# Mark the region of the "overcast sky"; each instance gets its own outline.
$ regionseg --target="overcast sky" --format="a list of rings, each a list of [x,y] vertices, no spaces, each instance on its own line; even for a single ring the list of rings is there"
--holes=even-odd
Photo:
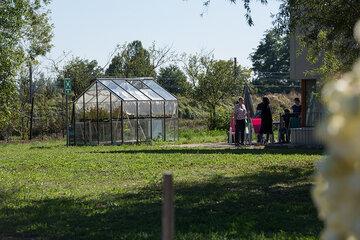
[[[51,19],[55,27],[54,47],[50,55],[52,59],[59,57],[63,51],[71,52],[71,56],[78,56],[83,58],[96,59],[102,67],[108,61],[109,55],[114,49],[116,45],[135,40],[141,40],[146,48],[154,41],[160,46],[172,45],[174,49],[179,52],[193,53],[198,52],[202,49],[213,50],[216,58],[227,59],[237,57],[240,64],[244,66],[252,66],[248,56],[258,44],[263,35],[265,30],[270,28],[272,24],[271,14],[276,14],[280,3],[274,0],[265,6],[258,3],[252,4],[252,15],[256,26],[249,27],[246,23],[242,5],[234,5],[224,0],[213,0],[211,5],[203,17],[199,16],[204,10],[201,0],[74,0],[53,0],[51,6]]]

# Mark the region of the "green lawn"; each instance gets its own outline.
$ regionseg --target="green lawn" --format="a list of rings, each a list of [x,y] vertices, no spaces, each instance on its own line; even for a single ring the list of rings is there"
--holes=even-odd
[[[160,145],[79,147],[64,147],[62,142],[0,145],[0,239],[138,239],[160,239],[161,213],[161,190],[160,186],[162,173],[168,170],[173,171],[176,191],[176,239],[203,240],[248,239],[317,239],[322,226],[317,219],[317,214],[310,197],[311,179],[315,162],[321,158],[321,152],[293,150],[241,150],[185,149]]]

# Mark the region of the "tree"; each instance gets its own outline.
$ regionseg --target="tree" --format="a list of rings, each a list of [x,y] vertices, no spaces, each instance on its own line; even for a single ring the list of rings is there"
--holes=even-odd
[[[0,82],[3,88],[1,94],[3,98],[11,99],[16,95],[15,90],[15,82],[14,78],[19,68],[25,61],[33,63],[37,55],[42,55],[48,51],[47,43],[51,42],[51,26],[48,21],[48,12],[44,7],[50,2],[47,0],[19,0],[15,1],[11,0],[2,0],[0,6]],[[10,115],[13,115],[15,111],[7,111],[8,107],[12,108],[12,104],[8,105],[2,105],[0,107],[3,111],[0,115],[0,118],[9,119]],[[1,101],[1,104],[7,103],[5,101]],[[0,126],[0,130],[6,126],[2,126]],[[5,124],[7,121],[0,121]]]
[[[302,48],[307,50],[307,57],[309,61],[315,63],[321,60],[322,64],[320,68],[315,70],[321,74],[326,78],[335,74],[333,73],[342,73],[351,69],[352,65],[359,56],[360,46],[356,41],[353,33],[355,25],[360,18],[360,1],[356,0],[283,0],[274,23],[284,31],[293,33],[296,37]],[[242,2],[247,12],[246,15],[249,25],[254,24],[250,14],[251,10],[250,4],[252,0],[226,0],[235,4]],[[212,0],[203,0],[205,6],[209,5]],[[261,3],[266,4],[268,0],[260,0]]]
[[[25,15],[27,19],[28,24],[25,25],[23,42],[22,45],[24,49],[29,72],[29,102],[30,106],[29,121],[29,138],[31,141],[33,130],[32,132],[34,109],[34,101],[35,97],[34,92],[33,71],[34,65],[38,64],[37,63],[37,57],[46,55],[47,52],[49,52],[52,46],[51,41],[53,36],[52,31],[53,26],[49,23],[48,12],[42,12],[41,6],[37,6],[35,4],[29,9],[28,14]]]
[[[195,89],[198,83],[199,75],[200,74],[206,71],[206,68],[209,62],[213,61],[214,59],[213,53],[205,50],[202,50],[201,52],[190,55],[185,54],[182,54],[181,60],[183,67],[184,70],[188,78],[192,85],[192,88]]]
[[[177,62],[178,60],[178,54],[174,51],[173,51],[171,46],[158,47],[154,41],[148,50],[150,57],[151,64],[155,70],[162,67],[163,65],[171,63],[173,64]]]
[[[154,69],[156,68],[152,65],[149,51],[145,49],[140,41],[134,41],[130,43],[123,46],[121,51],[113,58],[109,66],[105,72],[106,76],[121,77],[148,77],[150,76],[155,77],[156,74]]]
[[[185,74],[182,72],[180,68],[174,65],[170,65],[170,66],[163,68],[160,69],[160,71],[159,75],[157,79],[158,83],[170,92],[176,95],[183,95],[187,94],[190,90],[191,86],[189,82],[187,82],[187,78]]]
[[[290,78],[289,74],[290,68],[290,42],[288,34],[283,34],[274,28],[267,32],[255,51],[250,55],[251,61],[252,59],[253,70],[255,74],[255,78],[253,82],[261,92],[265,92],[271,90],[271,92],[286,92],[294,83],[290,82]]]
[[[18,95],[16,91],[16,88],[15,83],[14,85],[12,81],[3,81],[1,82],[0,83],[0,119],[0,139],[3,140],[7,139],[11,133],[14,127],[13,124],[18,116],[18,112],[15,110],[18,109]]]
[[[216,121],[217,117],[217,107],[228,98],[232,96],[238,95],[241,93],[244,83],[250,79],[250,71],[239,66],[234,67],[233,61],[218,60],[214,60],[213,57],[204,56],[202,57],[196,57],[201,61],[196,64],[198,71],[193,73],[193,77],[197,79],[195,80],[196,84],[194,97],[209,111],[209,129],[214,129],[217,125]],[[190,56],[190,62],[192,62],[194,58]]]
[[[250,5],[252,1],[253,2],[252,0],[226,0],[229,1],[235,4],[242,1],[244,9],[246,10],[245,17],[247,21],[247,22],[250,26],[254,25],[254,22],[251,15],[251,9]],[[205,7],[208,7],[210,5],[211,1],[212,0],[203,0],[203,3]],[[269,1],[267,0],[256,0],[259,2],[263,4],[265,4]]]
[[[7,0],[5,1],[1,1],[0,8],[0,73],[0,82],[8,80],[15,75],[17,70],[23,61],[24,52],[23,52],[21,47],[20,42],[22,38],[22,30],[25,26],[26,22],[24,18],[24,13],[26,13],[29,5],[26,1],[13,1]]]
[[[34,134],[41,135],[48,135],[56,133],[60,133],[63,128],[64,124],[63,115],[62,92],[56,85],[56,84],[51,78],[47,77],[43,74],[40,74],[39,78],[36,82],[36,97],[37,101],[34,107],[34,115],[36,120],[34,126]]]
[[[97,61],[93,60],[92,61],[85,59],[77,58],[70,60],[64,67],[62,72],[62,76],[59,76],[59,85],[62,89],[63,85],[63,77],[70,78],[73,82],[73,89],[75,96],[80,94],[90,85],[93,80],[102,75],[102,68],[98,66]]]
[[[332,1],[322,0],[283,0],[277,19],[277,23],[286,31],[290,31],[295,34],[302,47],[306,48],[308,53],[308,59],[313,62],[322,61],[322,66],[316,70],[326,77],[335,75],[333,73],[344,72],[350,69],[355,60],[359,57],[360,45],[356,43],[353,32],[355,24],[360,18],[360,13],[358,10],[360,7],[360,1],[354,0],[336,0]]]

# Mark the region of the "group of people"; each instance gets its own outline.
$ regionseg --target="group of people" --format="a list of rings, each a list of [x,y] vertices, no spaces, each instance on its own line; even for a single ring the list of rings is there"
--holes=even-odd
[[[273,136],[273,118],[271,109],[270,105],[270,101],[268,97],[263,97],[262,102],[257,105],[256,112],[254,118],[261,118],[261,125],[260,130],[257,135],[257,139],[258,143],[265,143],[269,142],[270,136]],[[281,123],[279,131],[280,137],[280,142],[283,143],[289,142],[290,138],[290,128],[300,124],[301,108],[300,98],[294,98],[294,104],[291,108],[292,110],[292,114],[289,109],[284,109],[284,113],[281,117]],[[235,146],[244,145],[246,124],[250,118],[242,97],[235,103],[234,113],[235,123]]]

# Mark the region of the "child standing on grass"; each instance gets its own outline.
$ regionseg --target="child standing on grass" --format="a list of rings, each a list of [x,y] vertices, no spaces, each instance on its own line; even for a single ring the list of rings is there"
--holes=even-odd
[[[247,112],[246,108],[244,104],[244,100],[241,96],[238,101],[235,105],[234,114],[235,112],[235,121],[236,119],[235,126],[235,145],[238,146],[241,144],[242,145],[244,145],[245,129]]]
[[[282,122],[281,120],[282,125],[280,129],[280,143],[289,143],[290,141],[290,122],[291,114],[289,109],[285,109],[284,112],[285,113],[281,116],[282,120]]]

